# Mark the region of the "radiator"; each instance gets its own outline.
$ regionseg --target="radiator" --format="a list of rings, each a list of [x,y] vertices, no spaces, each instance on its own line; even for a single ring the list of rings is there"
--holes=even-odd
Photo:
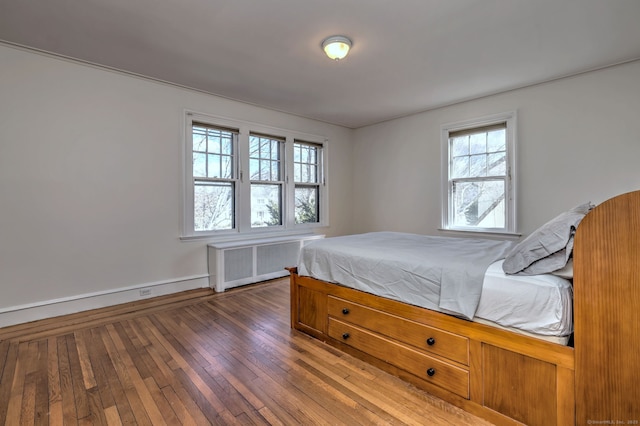
[[[289,273],[283,268],[297,265],[300,248],[307,242],[316,239],[323,238],[323,235],[307,234],[298,236],[269,238],[219,243],[212,243],[207,246],[208,254],[209,284],[217,292],[222,292],[230,288],[285,276]]]

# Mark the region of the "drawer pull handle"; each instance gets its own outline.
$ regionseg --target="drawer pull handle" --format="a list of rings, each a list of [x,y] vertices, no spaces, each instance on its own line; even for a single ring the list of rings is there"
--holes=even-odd
[[[436,371],[434,368],[429,368],[427,371],[427,375],[431,377],[435,375]]]
[[[434,338],[432,337],[431,337],[427,339],[426,342],[429,346],[433,346],[436,342]]]
[[[350,334],[346,332],[344,334],[343,332],[342,338],[345,340],[349,338],[350,336]]]
[[[345,315],[349,314],[350,310],[349,309],[345,307],[345,308],[342,309],[342,313]]]

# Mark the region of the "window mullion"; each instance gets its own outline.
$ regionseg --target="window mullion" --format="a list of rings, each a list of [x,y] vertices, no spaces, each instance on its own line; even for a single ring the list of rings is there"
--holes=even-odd
[[[238,183],[237,208],[238,230],[240,233],[245,232],[250,228],[250,196],[251,180],[249,165],[249,134],[248,129],[242,128],[237,139],[237,147],[238,156],[237,163]]]

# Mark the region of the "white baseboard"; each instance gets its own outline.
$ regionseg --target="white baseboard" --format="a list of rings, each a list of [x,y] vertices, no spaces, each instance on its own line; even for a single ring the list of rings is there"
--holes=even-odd
[[[209,287],[209,275],[198,275],[163,281],[148,283],[115,289],[38,302],[16,306],[0,308],[0,327],[4,327],[17,324],[99,308],[170,294],[195,289]]]

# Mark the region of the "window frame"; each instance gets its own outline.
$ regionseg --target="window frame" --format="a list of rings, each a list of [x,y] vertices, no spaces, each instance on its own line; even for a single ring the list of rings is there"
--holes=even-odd
[[[180,240],[189,240],[205,238],[217,241],[229,241],[264,237],[294,235],[312,232],[316,228],[329,227],[328,206],[329,187],[327,178],[328,162],[328,139],[322,136],[268,126],[256,123],[220,117],[185,109],[184,122],[182,158],[183,180],[181,187],[182,198]],[[197,231],[194,227],[194,210],[193,139],[192,129],[194,123],[212,127],[239,131],[234,141],[236,182],[234,194],[234,229]],[[281,153],[282,177],[282,200],[281,225],[267,226],[251,226],[251,182],[249,159],[249,139],[251,135],[271,137],[282,140]],[[298,141],[320,146],[322,158],[319,165],[320,182],[318,194],[319,198],[318,206],[319,222],[295,224],[295,191],[293,155],[294,145]]]
[[[259,186],[279,186],[278,206],[279,210],[279,224],[273,225],[255,226],[251,220],[250,226],[254,229],[261,228],[264,230],[267,228],[273,229],[280,228],[284,225],[285,198],[286,155],[285,157],[286,145],[286,138],[279,136],[263,134],[261,133],[249,132],[249,146],[251,146],[251,140],[254,136],[260,140],[264,139],[276,143],[277,159],[263,157],[259,147],[258,157],[252,156],[250,151],[248,157],[249,163],[247,176],[251,187],[249,191],[252,196],[252,188]],[[252,159],[258,162],[259,170],[261,170],[264,162],[277,163],[278,167],[276,180],[272,179],[272,172],[269,172],[271,179],[257,179],[252,176],[251,163]],[[251,211],[250,215],[253,219],[253,210],[257,207],[250,203],[249,207]],[[272,163],[268,166],[271,170]]]
[[[516,220],[517,216],[516,151],[517,119],[517,111],[511,111],[473,119],[441,125],[441,179],[442,185],[441,192],[442,196],[441,203],[441,230],[480,234],[490,234],[517,235],[517,225]],[[450,147],[450,134],[465,131],[471,132],[475,129],[480,129],[496,125],[506,123],[505,133],[506,145],[505,192],[505,228],[491,228],[472,226],[457,226],[453,224],[453,196],[451,172]],[[487,180],[487,177],[479,177],[478,181]],[[473,182],[473,178],[467,180]]]
[[[191,131],[189,135],[193,136],[193,128],[197,125],[207,129],[211,129],[223,132],[229,132],[231,135],[231,172],[229,177],[225,177],[193,176],[192,162],[189,162],[190,169],[189,176],[192,185],[191,198],[191,204],[193,208],[190,218],[190,225],[194,232],[202,232],[195,230],[195,190],[196,186],[205,184],[226,183],[231,184],[233,197],[231,201],[231,212],[232,216],[231,220],[232,224],[230,229],[219,229],[215,232],[231,231],[236,227],[237,209],[236,201],[237,199],[239,178],[238,174],[238,138],[239,130],[220,126],[216,126],[195,120],[193,120],[190,127]],[[208,141],[206,152],[199,152],[205,155],[205,170],[208,175],[208,155],[218,155],[222,156],[222,149],[220,153],[210,154],[208,148]],[[191,156],[195,152],[192,144],[191,149]]]
[[[324,145],[305,140],[295,139],[293,145],[293,150],[295,151],[297,145],[309,147],[313,147],[316,157],[316,162],[310,162],[296,161],[295,152],[293,152],[292,161],[293,168],[292,177],[294,212],[293,220],[296,226],[311,226],[317,223],[322,223],[324,212],[322,208],[321,198],[321,189],[325,182],[324,169]],[[315,188],[316,192],[316,214],[319,219],[317,222],[305,222],[297,223],[295,211],[297,201],[295,193],[298,188]],[[296,181],[297,175],[295,169],[297,163],[301,168],[305,166],[315,168],[315,181]]]

